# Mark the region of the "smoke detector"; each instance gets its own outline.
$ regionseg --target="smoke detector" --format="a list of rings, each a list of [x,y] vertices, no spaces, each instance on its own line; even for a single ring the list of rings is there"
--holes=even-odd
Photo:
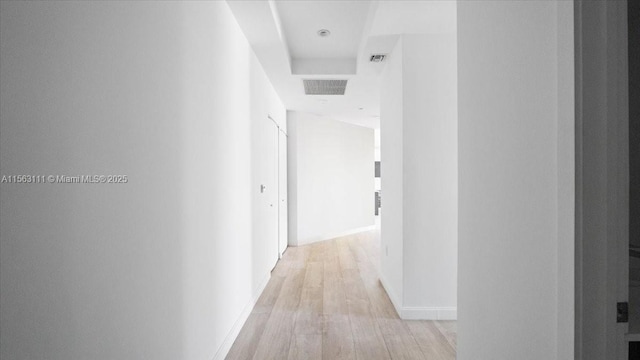
[[[306,95],[344,95],[346,90],[347,80],[336,80],[314,79],[303,79],[304,89]]]
[[[384,61],[385,57],[386,59],[386,54],[372,54],[370,57],[370,62],[373,62],[378,63]]]

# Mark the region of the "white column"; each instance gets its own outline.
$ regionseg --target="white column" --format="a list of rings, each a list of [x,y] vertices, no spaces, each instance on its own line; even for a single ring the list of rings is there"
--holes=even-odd
[[[402,36],[390,57],[382,78],[383,88],[381,103],[382,171],[382,233],[381,270],[383,282],[401,317],[408,319],[456,319],[457,237],[457,115],[456,34],[421,34]]]
[[[540,1],[493,1],[471,2],[460,1],[458,5],[459,197],[459,284],[458,359],[547,359],[572,358],[572,337],[565,332],[573,320],[558,311],[571,311],[572,266],[561,266],[573,263],[573,250],[566,247],[573,242],[572,224],[573,194],[573,148],[572,83],[573,63],[563,49],[572,49],[572,28],[565,23],[572,20],[571,3]]]

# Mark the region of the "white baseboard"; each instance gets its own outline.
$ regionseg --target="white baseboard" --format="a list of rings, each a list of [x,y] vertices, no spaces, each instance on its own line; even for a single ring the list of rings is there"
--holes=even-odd
[[[406,307],[402,306],[402,303],[395,292],[389,285],[382,275],[380,275],[380,282],[388,295],[396,311],[401,319],[406,320],[457,320],[457,307]]]
[[[457,307],[403,307],[402,311],[401,318],[405,320],[457,320]]]
[[[251,300],[247,303],[243,310],[224,340],[222,344],[214,356],[213,360],[224,360],[227,355],[245,323],[249,317],[257,301],[267,285],[271,277],[270,271],[265,278],[264,278],[256,291],[253,295]]]
[[[345,231],[325,234],[318,236],[310,237],[303,239],[298,239],[298,243],[292,246],[300,246],[309,244],[321,241],[328,240],[340,237],[351,235],[362,232],[371,231],[376,229],[375,224],[369,226],[353,229]]]

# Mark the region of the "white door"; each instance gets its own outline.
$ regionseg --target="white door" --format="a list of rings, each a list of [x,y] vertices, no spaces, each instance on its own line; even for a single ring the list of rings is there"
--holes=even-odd
[[[275,267],[279,257],[278,244],[278,215],[278,145],[277,138],[279,131],[275,121],[268,117],[255,124],[253,142],[255,161],[255,171],[254,175],[257,194],[254,200],[254,235],[256,239],[258,248],[255,250],[267,257],[270,269]]]
[[[281,129],[278,133],[278,202],[279,224],[279,236],[278,251],[280,258],[282,255],[286,249],[288,244],[288,209],[287,186],[287,136]]]
[[[269,252],[274,259],[274,266],[280,257],[279,244],[279,158],[279,150],[278,137],[280,132],[277,123],[270,118],[268,149],[268,162],[267,166],[270,189],[267,190],[268,208],[268,231],[265,236],[269,243],[270,248]]]

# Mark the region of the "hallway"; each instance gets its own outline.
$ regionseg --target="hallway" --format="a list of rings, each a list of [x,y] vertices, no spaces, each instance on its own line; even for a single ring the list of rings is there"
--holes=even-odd
[[[640,263],[629,263],[629,245],[639,246],[630,223],[640,215],[640,191],[630,193],[630,185],[640,181],[630,166],[640,159],[640,140],[633,136],[632,86],[640,47],[626,32],[638,30],[637,12],[628,12],[628,1],[375,0],[165,1],[0,1],[0,359],[58,360],[391,359],[478,360],[628,360],[628,349],[639,339],[633,311],[640,303],[632,288]]]
[[[289,247],[273,271],[270,281],[241,331],[226,359],[449,359],[455,359],[456,335],[456,321],[404,321],[400,319],[378,279],[377,265],[379,256],[379,248],[375,241],[373,232],[368,232],[298,247]]]

